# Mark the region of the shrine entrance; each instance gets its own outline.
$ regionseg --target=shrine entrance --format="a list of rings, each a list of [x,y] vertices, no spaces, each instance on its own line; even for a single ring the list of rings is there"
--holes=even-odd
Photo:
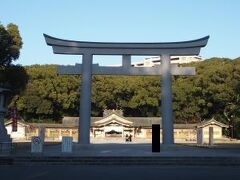
[[[106,132],[105,133],[105,137],[122,137],[122,132],[113,130]]]
[[[105,137],[122,137],[123,135],[123,126],[120,124],[116,122],[112,122],[104,126]]]
[[[150,75],[161,75],[161,98],[162,120],[162,124],[163,144],[169,145],[174,144],[173,127],[172,89],[171,75],[195,75],[195,67],[179,67],[176,65],[171,65],[171,56],[192,55],[199,55],[201,48],[206,46],[209,36],[204,37],[200,39],[190,41],[157,43],[118,43],[96,42],[89,42],[66,40],[55,38],[44,34],[47,45],[52,46],[54,54],[82,55],[82,64],[77,64],[74,66],[58,66],[58,75],[82,75],[81,85],[81,89],[79,129],[78,128],[79,137],[78,142],[81,144],[90,144],[90,136],[89,132],[90,128],[91,108],[91,98],[92,76],[93,74],[104,75],[126,75],[130,76],[133,75],[137,76]],[[131,67],[131,55],[148,56],[161,56],[161,65],[152,67]],[[98,64],[92,64],[93,59],[93,55],[122,55],[122,66],[120,67],[99,66]]]

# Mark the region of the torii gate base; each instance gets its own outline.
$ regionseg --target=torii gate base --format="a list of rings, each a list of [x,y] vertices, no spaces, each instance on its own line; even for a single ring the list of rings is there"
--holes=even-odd
[[[174,144],[173,129],[172,93],[171,76],[174,75],[195,75],[195,68],[187,67],[180,67],[170,64],[170,55],[199,55],[201,47],[206,46],[209,36],[199,39],[191,41],[164,43],[113,43],[91,42],[86,42],[66,40],[58,39],[44,34],[45,39],[47,44],[53,47],[53,53],[62,54],[83,55],[82,60],[82,65],[77,64],[74,66],[58,66],[58,74],[82,74],[82,81],[80,105],[79,136],[79,144],[90,144],[90,134],[89,136],[91,113],[91,96],[92,74],[119,75],[162,75],[162,92],[161,96],[162,116],[163,144],[170,145]],[[145,67],[140,68],[131,66],[131,55],[148,55],[161,56],[161,66]],[[102,67],[92,64],[93,55],[122,55],[122,67]]]

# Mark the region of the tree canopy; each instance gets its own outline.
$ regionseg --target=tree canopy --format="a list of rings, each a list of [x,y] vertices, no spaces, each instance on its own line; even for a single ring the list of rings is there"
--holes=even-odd
[[[0,67],[3,66],[9,66],[12,62],[19,58],[20,54],[20,50],[22,47],[23,42],[18,29],[18,26],[12,23],[9,23],[6,28],[1,24],[0,25]]]
[[[10,106],[15,106],[15,102],[21,94],[26,85],[28,80],[28,76],[26,73],[25,68],[19,65],[13,65],[12,62],[18,59],[20,55],[20,50],[22,47],[22,39],[19,32],[18,27],[18,26],[12,23],[9,23],[6,28],[1,24],[0,25],[0,87],[8,88],[10,91],[10,97],[7,98],[10,99],[14,96],[14,98],[10,104]]]
[[[219,120],[236,128],[240,125],[240,58],[233,60],[221,58],[213,58],[201,62],[181,65],[184,66],[192,66],[196,67],[196,76],[173,76],[173,99],[174,121],[177,123],[184,123],[199,122],[205,119],[214,117]],[[18,95],[18,97],[12,100],[16,102],[18,111],[25,120],[41,119],[43,121],[50,119],[56,121],[60,121],[63,116],[78,116],[79,110],[79,103],[81,78],[78,76],[57,76],[56,71],[56,65],[34,65],[25,67],[29,80],[23,93]],[[161,116],[161,90],[160,85],[161,81],[161,77],[157,76],[93,76],[92,99],[92,116],[101,116],[104,109],[122,109],[125,116]]]

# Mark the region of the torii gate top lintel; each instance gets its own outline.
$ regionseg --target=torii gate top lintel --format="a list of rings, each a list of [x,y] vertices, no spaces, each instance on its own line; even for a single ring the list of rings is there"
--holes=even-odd
[[[199,55],[201,47],[205,47],[208,41],[209,35],[199,39],[189,41],[173,42],[151,43],[127,43],[119,42],[121,43],[113,42],[94,42],[82,41],[66,40],[57,38],[44,34],[43,34],[45,38],[47,45],[52,46],[54,54],[72,54],[79,55],[83,54],[88,53],[96,55],[120,55],[124,54],[129,55],[158,55],[162,54],[177,55]]]

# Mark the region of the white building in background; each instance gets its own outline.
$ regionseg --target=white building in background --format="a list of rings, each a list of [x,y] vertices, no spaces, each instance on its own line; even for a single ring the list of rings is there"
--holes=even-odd
[[[202,57],[200,56],[171,56],[171,63],[174,64],[181,64],[193,62],[199,62],[203,61]],[[132,66],[137,67],[152,67],[156,65],[160,65],[161,63],[161,61],[160,56],[155,56],[157,57],[150,57],[146,58],[143,60],[138,62],[132,63]]]
[[[10,121],[5,122],[5,126],[7,130],[7,132],[14,141],[17,141],[26,140],[26,136],[27,130],[29,127],[29,125],[23,121],[21,121],[21,120],[17,122],[17,131],[15,132],[12,131],[12,120],[8,120]]]
[[[144,140],[152,138],[152,124],[160,124],[160,128],[162,125],[162,121],[161,117],[125,117],[122,110],[104,110],[104,113],[102,117],[91,117],[91,124],[89,133],[92,140],[96,142],[101,142],[101,139],[106,139],[109,144],[109,142],[116,143],[116,140],[124,140],[127,134],[129,135],[131,134],[133,139]],[[78,131],[79,117],[63,117],[61,124],[35,123],[28,123],[21,120],[17,122],[18,125],[17,132],[12,132],[12,120],[5,122],[5,126],[9,134],[14,141],[20,141],[31,140],[33,136],[39,136],[39,131],[41,128],[45,129],[45,141],[62,141],[62,137],[67,136],[72,136],[75,143],[78,139]],[[213,127],[214,140],[218,142],[225,142],[226,140],[222,133],[224,129],[229,127],[229,126],[218,121],[213,118],[208,120],[203,121],[200,123],[178,124],[174,124],[174,138],[176,143],[185,142],[195,142],[197,138],[197,129],[202,127],[203,142],[208,144],[209,134],[209,127]],[[162,138],[162,128],[161,127],[160,133],[160,138]]]

